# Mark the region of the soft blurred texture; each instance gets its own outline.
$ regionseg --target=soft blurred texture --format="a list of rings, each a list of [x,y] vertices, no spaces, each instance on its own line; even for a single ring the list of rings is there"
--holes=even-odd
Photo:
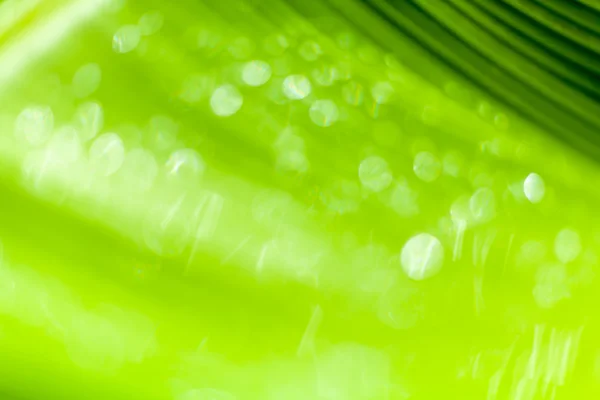
[[[596,278],[600,241],[600,4],[589,0],[3,0],[0,11],[0,399],[230,400],[591,399],[600,396],[600,287]]]

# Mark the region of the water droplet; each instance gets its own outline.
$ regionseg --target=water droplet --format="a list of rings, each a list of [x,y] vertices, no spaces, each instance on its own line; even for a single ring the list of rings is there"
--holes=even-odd
[[[440,162],[435,155],[427,151],[423,151],[418,153],[415,157],[413,165],[413,170],[416,176],[420,179],[425,182],[432,182],[436,180],[439,176],[441,172],[442,167]]]
[[[477,190],[471,197],[469,201],[469,207],[472,215],[476,222],[483,223],[491,221],[496,216],[496,204],[494,192],[489,188],[485,187]]]
[[[281,131],[276,141],[273,146],[277,151],[281,152],[294,150],[299,151],[304,151],[305,145],[303,138],[300,135],[299,128],[292,126],[288,126]]]
[[[290,45],[287,39],[284,35],[280,34],[275,34],[266,37],[263,44],[265,51],[269,54],[275,56],[279,56],[283,54]]]
[[[231,55],[235,58],[239,60],[248,59],[253,53],[255,49],[254,43],[250,39],[246,37],[239,37],[234,40],[229,47],[229,51]]]
[[[292,171],[301,173],[305,173],[309,168],[309,162],[305,155],[302,151],[294,150],[289,150],[282,153],[278,155],[277,160],[277,168],[286,171]]]
[[[382,158],[378,156],[370,156],[362,161],[360,164],[358,174],[362,185],[375,192],[379,192],[387,188],[391,183],[393,178],[387,162]]]
[[[311,62],[315,61],[321,56],[322,52],[321,46],[316,42],[311,40],[307,40],[301,44],[298,50],[299,55],[305,60]]]
[[[371,94],[373,98],[377,104],[384,104],[389,103],[391,99],[394,94],[394,89],[392,85],[388,82],[377,82],[371,89]]]
[[[109,176],[116,172],[122,165],[125,157],[125,150],[122,142],[119,136],[114,133],[106,133],[96,138],[92,144],[89,151],[89,159],[92,170],[96,173],[102,176]]]
[[[402,249],[400,259],[403,269],[407,276],[414,280],[422,280],[432,277],[440,271],[443,265],[444,257],[444,250],[440,241],[433,235],[426,233],[421,233],[410,238],[405,244]]]
[[[247,63],[245,65],[242,72],[242,79],[247,85],[255,87],[260,86],[264,84],[270,79],[271,75],[271,69],[270,65],[266,62],[258,60],[254,60]]]
[[[524,193],[527,198],[531,203],[536,204],[542,201],[544,197],[545,193],[545,184],[543,179],[538,174],[534,173],[530,173],[526,178],[523,185]]]
[[[113,37],[113,42],[112,46],[114,51],[118,53],[127,53],[133,51],[137,47],[140,42],[141,38],[141,34],[140,29],[137,25],[126,25],[119,28]]]
[[[563,299],[570,297],[570,291],[568,285],[568,276],[565,266],[558,264],[549,264],[540,268],[536,277],[536,284],[533,290],[533,295],[536,302],[541,308],[551,308]]]
[[[509,127],[509,121],[508,117],[504,114],[502,113],[498,113],[494,118],[494,124],[498,130],[507,130]]]
[[[576,259],[581,252],[582,248],[580,236],[577,232],[569,228],[565,228],[558,233],[554,242],[554,253],[559,261],[566,264]]]
[[[309,80],[305,76],[301,75],[290,75],[284,79],[282,87],[283,92],[286,97],[292,100],[299,100],[303,99],[308,96],[311,92],[311,84]]]
[[[483,118],[487,120],[491,120],[493,115],[493,108],[488,102],[484,101],[478,104],[478,114]]]
[[[15,123],[15,134],[18,139],[23,139],[31,145],[36,146],[44,144],[50,136],[54,125],[54,116],[51,108],[47,106],[34,105],[26,108],[17,116]]]
[[[70,164],[76,161],[81,157],[83,150],[80,139],[80,135],[75,128],[68,126],[63,126],[54,133],[50,141],[48,149],[53,155],[57,159],[67,164]]]
[[[464,160],[461,154],[455,151],[450,151],[444,156],[443,161],[443,170],[444,174],[451,176],[455,178],[458,178],[460,174],[464,164]]]
[[[171,154],[166,164],[167,176],[182,181],[190,183],[196,181],[205,172],[205,163],[201,156],[194,149],[180,149]]]
[[[141,16],[138,22],[138,27],[139,25],[141,35],[148,36],[156,33],[162,28],[164,21],[164,17],[160,11],[156,11],[156,10],[147,12]]]
[[[390,199],[390,205],[395,212],[402,217],[406,218],[416,216],[420,211],[418,203],[418,192],[410,188],[406,182],[400,182],[393,189]]]
[[[212,91],[214,87],[214,80],[210,76],[194,74],[189,76],[183,81],[180,96],[181,99],[189,103],[195,103],[207,97]]]
[[[516,265],[521,268],[536,267],[543,262],[546,257],[547,253],[547,249],[545,243],[540,241],[531,240],[522,244],[516,256]]]
[[[101,69],[99,65],[95,63],[90,63],[80,67],[73,76],[72,83],[73,92],[77,98],[84,98],[89,96],[95,92],[99,88],[102,77]]]
[[[336,104],[331,100],[324,99],[326,100],[317,100],[312,103],[309,112],[310,119],[317,125],[323,127],[328,127],[334,124],[338,120],[339,114],[338,108]]]
[[[103,109],[97,102],[86,102],[79,106],[75,114],[74,122],[80,134],[81,140],[85,142],[92,139],[99,133],[103,126],[104,120]]]
[[[230,84],[225,84],[216,89],[213,93],[210,100],[210,104],[213,111],[217,116],[224,117],[232,116],[239,111],[243,104],[243,97],[236,87]]]

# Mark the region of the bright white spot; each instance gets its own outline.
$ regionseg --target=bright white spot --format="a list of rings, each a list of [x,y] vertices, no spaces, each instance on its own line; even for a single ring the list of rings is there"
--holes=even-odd
[[[95,63],[90,63],[80,67],[73,76],[72,85],[73,92],[77,98],[84,98],[89,96],[95,92],[99,87],[101,82],[102,74],[100,66]]]
[[[93,171],[98,174],[104,176],[109,176],[116,172],[122,165],[125,157],[125,151],[123,143],[118,135],[114,133],[105,133],[97,138],[92,144],[89,151],[89,160]]]
[[[74,121],[80,135],[82,141],[84,142],[92,139],[99,133],[103,126],[104,120],[103,109],[98,103],[92,102],[88,102],[79,106],[75,114],[75,121]]]
[[[491,189],[483,187],[477,190],[471,197],[469,201],[469,208],[473,217],[476,222],[483,223],[488,222],[494,218],[496,214],[496,202],[494,193]]]
[[[158,170],[158,166],[153,154],[149,150],[139,149],[134,149],[127,153],[124,160],[123,165],[119,171],[119,175],[128,189],[132,189],[143,192],[149,190],[157,176]]]
[[[441,172],[442,167],[440,162],[437,157],[433,154],[424,150],[423,152],[418,153],[415,157],[413,165],[413,170],[417,177],[425,182],[432,182],[436,180],[439,176]]]
[[[205,164],[201,156],[193,149],[180,149],[171,154],[166,164],[167,176],[188,182],[191,182],[198,179],[204,172],[205,168]]]
[[[545,185],[544,181],[538,174],[534,173],[530,173],[526,178],[523,185],[524,193],[527,198],[531,203],[536,204],[542,201],[544,197],[545,193]]]
[[[566,264],[576,259],[581,252],[582,248],[580,236],[576,231],[567,228],[560,231],[557,235],[554,242],[554,252],[559,261]]]
[[[199,101],[203,99],[208,96],[213,89],[214,85],[214,81],[211,77],[204,75],[189,75],[184,81],[182,85],[182,89],[180,94],[180,98],[185,101],[189,103],[194,103]]]
[[[401,216],[406,218],[417,215],[420,211],[418,203],[418,193],[409,187],[406,182],[401,182],[396,185],[390,197],[390,206]]]
[[[163,14],[159,11],[151,11],[146,13],[141,16],[138,22],[138,27],[139,25],[141,35],[148,36],[157,33],[162,27],[164,22],[164,18]]]
[[[311,84],[309,80],[305,76],[301,75],[290,75],[284,79],[282,87],[283,92],[286,97],[292,100],[299,100],[303,99],[308,96],[311,92]]]
[[[136,25],[125,25],[118,29],[115,35],[114,33],[112,46],[114,51],[118,53],[127,53],[133,51],[137,47],[140,42],[141,38],[141,33],[140,28]]]
[[[317,100],[312,103],[309,112],[310,119],[317,125],[323,127],[328,127],[334,124],[338,120],[339,116],[339,111],[337,105],[331,100],[326,99],[324,100]]]
[[[217,116],[226,117],[233,115],[239,111],[243,104],[243,97],[236,87],[230,84],[226,84],[216,89],[213,93],[210,100],[210,104],[213,111]]]
[[[382,158],[378,156],[369,156],[360,163],[358,174],[362,185],[375,192],[379,192],[387,188],[391,183],[393,178],[387,162]]]
[[[34,105],[26,108],[17,116],[15,123],[15,134],[18,139],[23,139],[31,145],[38,146],[45,143],[50,136],[54,125],[54,116],[51,107]]]
[[[389,102],[392,97],[394,93],[394,89],[392,85],[388,82],[379,82],[374,85],[371,89],[371,94],[376,103],[380,104],[384,104]]]
[[[444,250],[440,241],[433,235],[426,233],[421,233],[410,238],[404,246],[401,252],[400,260],[404,271],[408,277],[414,280],[422,280],[430,277],[438,273],[442,267],[444,259]]]
[[[260,86],[264,84],[270,79],[271,75],[271,69],[270,65],[266,62],[258,60],[254,60],[247,63],[245,65],[242,72],[242,79],[247,85],[255,87]]]

